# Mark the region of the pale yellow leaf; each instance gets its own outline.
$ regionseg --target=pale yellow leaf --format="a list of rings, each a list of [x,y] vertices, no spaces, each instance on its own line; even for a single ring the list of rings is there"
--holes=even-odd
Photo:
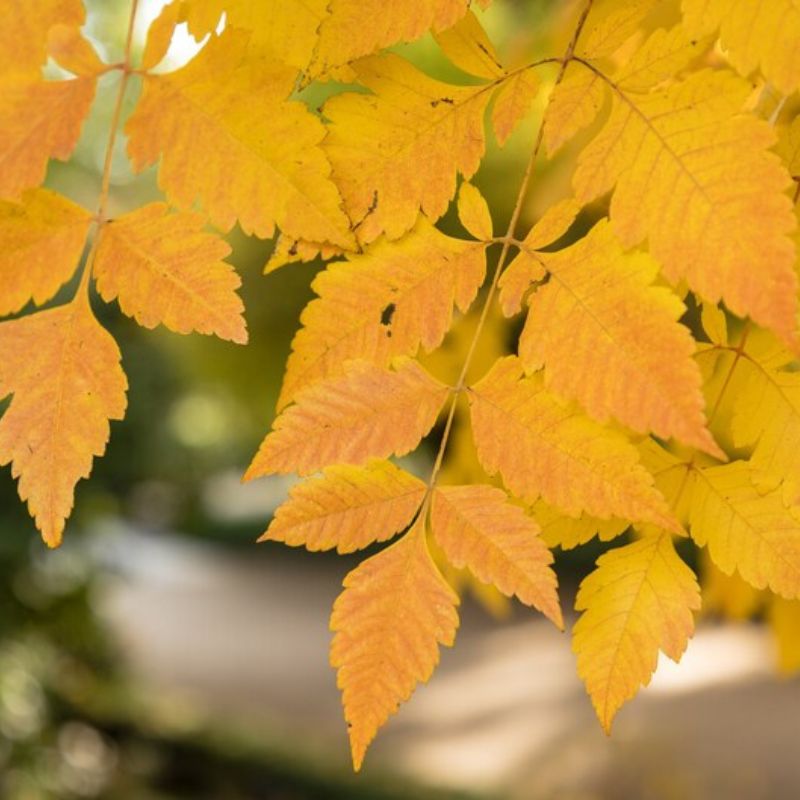
[[[796,0],[765,0],[758,2],[751,0],[681,0],[685,26],[694,36],[702,36],[719,31],[721,42],[731,63],[744,75],[748,75],[759,67],[768,81],[781,93],[787,95],[800,88],[800,61],[797,56],[800,37],[800,3]]]
[[[348,246],[353,242],[337,190],[330,178],[330,166],[319,145],[325,134],[324,126],[302,103],[286,99],[294,89],[295,71],[247,49],[247,36],[238,30],[227,30],[219,37],[213,37],[194,60],[178,71],[162,75],[145,75],[142,97],[127,124],[128,151],[138,171],[160,159],[159,182],[173,206],[190,211],[198,197],[213,223],[227,231],[238,220],[244,231],[269,239],[276,226],[291,237]]]
[[[486,376],[468,391],[473,431],[480,461],[490,475],[500,473],[506,486],[517,496],[531,503],[540,497],[573,517],[585,512],[604,519],[614,516],[633,520],[650,521],[670,529],[676,528],[663,497],[654,489],[652,477],[640,466],[636,449],[619,433],[602,426],[546,391],[540,376],[524,377],[522,363],[513,356],[500,360]]]
[[[584,514],[576,518],[567,516],[540,500],[531,507],[530,512],[541,528],[541,538],[549,548],[561,547],[565,551],[587,543],[596,537],[602,542],[610,541],[622,534],[629,526],[628,521],[615,518],[604,520]]]
[[[674,438],[717,456],[723,456],[706,427],[700,371],[693,358],[695,345],[689,330],[678,322],[686,307],[669,289],[652,285],[658,274],[658,266],[646,252],[625,253],[605,219],[574,245],[554,253],[538,253],[538,259],[551,278],[530,297],[527,321],[519,340],[519,354],[528,371],[543,368],[546,388],[580,403],[594,419],[605,421],[612,417],[640,433],[652,432],[662,438]]]
[[[408,534],[387,549],[363,562],[344,579],[344,591],[335,601],[330,626],[335,634],[331,645],[330,662],[337,670],[337,684],[342,692],[345,717],[348,724],[354,767],[359,770],[367,748],[380,728],[412,694],[417,684],[430,678],[439,660],[439,645],[452,646],[458,625],[458,598],[442,577],[432,560],[426,544],[424,524],[421,520]]]
[[[51,299],[62,285],[68,281],[77,268],[91,223],[91,215],[84,209],[52,191],[39,188],[24,192],[21,203],[0,201],[0,239],[2,246],[0,253],[0,316],[16,312],[32,299],[38,306]]]
[[[739,111],[751,87],[728,71],[702,71],[664,89],[641,95],[616,86],[612,114],[601,132],[581,153],[574,177],[577,198],[587,203],[614,188],[609,216],[625,248],[648,240],[651,254],[661,263],[668,278],[675,284],[683,278],[703,300],[715,303],[722,298],[730,309],[778,332],[788,343],[796,340],[797,280],[794,270],[795,248],[789,234],[796,228],[791,203],[785,192],[789,183],[788,175],[770,148],[776,137],[768,123]]]
[[[481,581],[492,584],[508,597],[517,596],[520,601],[539,610],[560,628],[564,626],[557,591],[557,578],[551,567],[553,560],[552,554],[539,536],[540,531],[535,521],[518,506],[512,504],[502,490],[486,485],[438,487],[433,494],[431,513],[431,531],[449,561],[458,568],[466,567]]]
[[[296,472],[304,476],[336,462],[363,464],[371,457],[380,458],[404,454],[414,449],[432,427],[449,393],[449,388],[435,380],[413,360],[401,359],[394,371],[363,361],[353,361],[347,365],[344,375],[316,383],[299,394],[294,405],[285,410],[275,421],[272,432],[266,437],[245,476],[249,480],[266,474]]]
[[[690,512],[690,529],[692,537],[700,546],[707,546],[712,560],[727,575],[735,570],[754,587],[761,589],[767,588],[789,599],[800,598],[800,522],[798,509],[785,507],[779,489],[763,494],[753,484],[748,464],[741,460],[730,464],[693,470],[693,501]]]
[[[103,455],[109,436],[109,420],[122,418],[125,411],[127,382],[120,365],[120,352],[113,338],[102,328],[93,315],[85,294],[81,295],[69,304],[0,324],[0,398],[13,394],[12,402],[0,420],[0,464],[12,463],[12,475],[19,479],[18,489],[21,499],[25,500],[46,543],[53,548],[60,544],[65,522],[73,507],[74,486],[82,478],[88,477],[94,456]]]
[[[466,230],[478,240],[488,240],[492,238],[493,231],[491,214],[488,204],[479,190],[472,184],[468,182],[463,182],[459,190],[457,207],[459,220]]]
[[[118,299],[122,311],[148,329],[163,324],[172,331],[185,334],[193,331],[210,334],[242,344],[247,341],[242,302],[237,292],[241,282],[233,267],[222,261],[231,251],[225,240],[203,230],[203,217],[187,212],[171,213],[164,203],[152,203],[106,223],[101,229],[94,267],[98,291],[106,302]]]
[[[317,380],[339,374],[348,359],[363,358],[385,366],[396,355],[415,355],[420,345],[428,352],[439,346],[451,324],[454,305],[464,313],[470,307],[485,276],[485,244],[457,240],[444,235],[422,216],[412,231],[402,239],[392,242],[380,239],[363,254],[350,256],[348,261],[333,262],[311,284],[319,297],[308,304],[301,315],[302,328],[296,334],[278,406],[283,407],[304,387]]]
[[[304,546],[311,551],[336,549],[340,554],[348,553],[391,538],[411,523],[425,495],[426,485],[414,476],[386,461],[370,461],[365,467],[333,466],[325,469],[323,477],[312,479],[292,487],[287,501],[277,509],[273,520],[259,541],[280,541],[292,546]]]
[[[629,545],[609,551],[598,559],[596,570],[582,582],[576,601],[576,609],[583,612],[573,630],[573,649],[577,656],[578,672],[585,684],[598,717],[604,729],[609,733],[614,716],[623,704],[649,683],[661,651],[674,661],[679,661],[694,630],[693,611],[700,609],[700,594],[695,575],[676,553],[669,534],[661,534],[646,537]]]
[[[785,361],[781,364],[778,354],[762,345],[757,336],[751,334],[745,343],[742,356],[733,363],[736,353],[730,354],[724,363],[730,373],[726,392],[731,396],[733,409],[731,427],[734,443],[738,447],[755,446],[750,460],[751,476],[761,490],[773,489],[783,483],[786,500],[797,500],[800,489],[800,377],[791,364],[791,355],[784,352]]]

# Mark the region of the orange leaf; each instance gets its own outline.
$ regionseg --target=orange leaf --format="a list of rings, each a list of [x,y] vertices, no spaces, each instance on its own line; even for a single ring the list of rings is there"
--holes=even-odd
[[[195,331],[244,344],[247,340],[247,333],[242,315],[243,305],[236,292],[241,282],[233,267],[222,260],[231,250],[225,241],[203,230],[203,218],[193,213],[170,213],[164,203],[153,203],[109,222],[102,227],[94,267],[98,291],[106,302],[118,299],[123,312],[148,329],[162,323],[171,330],[184,334]]]
[[[546,391],[539,376],[524,378],[521,362],[512,356],[498,361],[486,376],[469,390],[470,410],[476,446],[481,463],[490,475],[500,473],[506,486],[520,498],[533,503],[540,497],[574,517],[585,511],[604,520],[612,516],[635,520],[650,521],[675,531],[677,524],[671,517],[664,499],[653,486],[653,479],[640,464],[636,450],[622,435],[588,418]]]
[[[553,556],[540,537],[539,526],[521,508],[510,503],[503,490],[483,485],[436,488],[434,492],[431,511],[431,528],[436,540],[451,563],[458,568],[468,567],[480,581],[492,584],[509,597],[515,595],[524,603],[538,609],[559,627],[564,627],[557,592],[557,578],[551,567]]]
[[[0,324],[0,398],[13,394],[11,403],[0,421],[0,464],[12,463],[12,474],[19,479],[19,495],[26,500],[46,543],[53,548],[60,544],[65,521],[71,512],[75,485],[79,479],[88,477],[93,457],[103,455],[109,436],[109,420],[122,418],[125,411],[127,381],[120,365],[120,353],[114,340],[99,324],[92,313],[85,295],[81,295],[69,304]]]
[[[53,297],[60,287],[70,279],[79,263],[91,222],[91,215],[82,208],[54,192],[43,189],[34,189],[23,194],[22,203],[0,202],[0,240],[2,247],[0,254],[0,315],[6,315],[20,310],[30,300],[40,305]]]
[[[556,253],[538,253],[538,260],[552,279],[533,294],[525,327],[520,337],[519,354],[527,369],[535,370],[544,365],[545,387],[561,395],[578,401],[595,420],[606,421],[612,416],[640,433],[653,432],[661,438],[673,437],[718,457],[725,458],[706,427],[701,373],[693,358],[695,344],[688,329],[678,322],[686,307],[669,289],[651,285],[658,275],[658,265],[645,253],[624,253],[608,222],[603,220],[575,244]]]
[[[317,276],[312,285],[319,297],[308,304],[301,316],[302,325],[293,342],[279,403],[281,409],[301,390],[314,381],[341,373],[344,363],[352,358],[363,358],[384,366],[396,355],[414,355],[421,344],[427,352],[439,346],[451,325],[454,305],[464,313],[470,307],[485,276],[485,244],[464,241],[445,236],[422,216],[408,235],[394,242],[379,240],[364,254],[350,255],[348,261],[335,262]]]
[[[439,645],[452,646],[458,625],[457,597],[436,568],[428,551],[423,523],[419,522],[409,533],[392,546],[363,562],[344,579],[344,591],[335,601],[330,626],[335,633],[331,646],[330,661],[337,670],[337,685],[342,691],[345,716],[348,724],[354,767],[359,771],[367,748],[380,728],[411,695],[419,682],[427,682],[439,661]]]
[[[401,358],[395,371],[361,361],[350,362],[342,376],[315,384],[298,395],[296,404],[285,410],[275,421],[272,432],[266,437],[245,476],[249,479],[272,473],[290,473],[309,474],[327,465],[338,462],[364,464],[370,457],[381,458],[410,452],[431,429],[449,393],[449,388],[434,379],[413,360]]]
[[[226,231],[238,220],[243,229],[262,238],[272,237],[276,224],[291,237],[348,246],[353,242],[337,189],[330,179],[330,166],[319,145],[325,134],[323,123],[300,102],[286,100],[294,88],[296,71],[248,50],[246,33],[229,28],[220,37],[214,37],[190,63],[173,73],[145,76],[142,97],[126,126],[129,153],[138,171],[161,158],[158,181],[172,204],[183,210],[191,210],[198,196],[213,223]]]
[[[95,81],[92,77],[60,81],[44,81],[37,78],[20,79],[16,76],[9,76],[0,81],[0,198],[18,200],[24,190],[39,185],[44,179],[49,158],[68,159],[76,145],[95,92]]]
[[[268,530],[258,541],[280,541],[292,546],[304,546],[311,551],[336,549],[340,554],[348,553],[391,538],[411,522],[422,501],[426,488],[423,482],[387,461],[371,461],[364,467],[340,466],[327,467],[322,478],[309,480],[292,488],[288,500],[278,508]]]

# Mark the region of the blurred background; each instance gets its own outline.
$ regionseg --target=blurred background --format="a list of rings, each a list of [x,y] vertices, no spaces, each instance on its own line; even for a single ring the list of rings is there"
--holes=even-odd
[[[708,609],[680,667],[662,662],[651,686],[620,713],[612,739],[603,736],[576,673],[568,639],[542,619],[455,574],[449,576],[466,592],[457,647],[445,653],[438,672],[381,732],[361,775],[352,776],[335,675],[327,663],[329,609],[344,576],[358,559],[255,543],[290,484],[283,478],[242,485],[239,478],[269,426],[285,360],[318,264],[292,265],[264,278],[261,272],[274,246],[234,232],[229,236],[243,284],[251,342],[244,348],[205,337],[144,330],[95,298],[94,309],[119,342],[131,387],[126,421],[113,424],[110,447],[79,490],[63,548],[47,552],[20,502],[8,468],[0,472],[0,797],[4,800],[183,800],[304,800],[314,798],[559,798],[564,800],[738,798],[755,800],[800,797],[800,687],[794,678],[800,627],[789,614],[780,640],[757,618],[761,600],[743,585],[709,572],[692,551],[683,553],[706,576]],[[573,3],[498,0],[482,20],[508,62],[560,52]],[[70,164],[53,163],[47,184],[94,209],[117,75],[105,76],[79,148]],[[535,113],[502,151],[493,145],[475,181],[490,201],[499,227],[507,223],[538,119]],[[88,0],[87,34],[107,61],[119,59],[129,7],[127,0]],[[134,177],[125,161],[123,136],[114,164],[111,213],[119,213],[159,197],[154,170]],[[570,152],[542,167],[525,215],[528,222],[568,191]],[[565,609],[602,548],[592,545],[557,556]],[[452,81],[470,81],[444,62],[430,38],[399,49],[426,72]],[[475,320],[463,318],[429,367],[447,374]],[[496,320],[483,347],[486,361],[508,350],[514,328]],[[199,46],[179,28],[165,69],[188,61]],[[136,43],[140,51],[147,27],[164,2],[142,0]],[[451,471],[470,471],[471,461],[456,434]],[[336,86],[313,87],[300,97],[316,108]],[[458,235],[458,222],[447,217],[444,229]],[[424,449],[410,468],[426,469]]]

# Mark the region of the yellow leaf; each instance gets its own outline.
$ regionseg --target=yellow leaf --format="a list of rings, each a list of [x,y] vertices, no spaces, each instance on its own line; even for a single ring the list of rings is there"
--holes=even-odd
[[[488,240],[492,238],[493,232],[491,214],[487,202],[479,191],[472,183],[465,182],[460,186],[457,205],[459,220],[466,230],[478,240]]]
[[[528,370],[544,369],[545,387],[561,395],[578,401],[595,420],[606,421],[612,416],[639,433],[653,432],[663,439],[672,437],[717,456],[724,457],[706,428],[700,371],[693,358],[695,345],[689,330],[678,322],[686,307],[669,289],[653,286],[659,267],[646,252],[624,253],[608,222],[603,220],[574,245],[553,253],[538,253],[538,259],[551,278],[530,297],[528,317],[519,342],[519,355]]]
[[[324,114],[331,122],[324,146],[333,166],[333,174],[342,194],[349,217],[356,225],[361,242],[371,242],[384,231],[390,239],[397,239],[414,225],[420,209],[433,221],[444,213],[456,190],[456,179],[459,172],[468,180],[476,171],[485,150],[484,116],[493,85],[467,87],[450,85],[428,77],[398,55],[367,58],[353,65],[358,79],[372,94],[346,93],[332,97],[325,105]]]
[[[439,660],[439,645],[452,646],[458,625],[458,598],[442,577],[432,560],[427,547],[423,523],[421,520],[408,534],[387,549],[363,562],[344,579],[344,591],[335,601],[330,626],[335,633],[331,646],[330,664],[337,669],[337,684],[342,692],[345,717],[348,724],[354,767],[359,771],[367,748],[380,728],[412,694],[417,684],[430,678]]]
[[[779,668],[782,673],[790,675],[800,671],[800,602],[779,597],[773,597],[770,602],[767,617],[776,641]]]
[[[800,598],[800,522],[797,508],[786,508],[778,489],[762,495],[753,484],[747,462],[738,461],[727,465],[694,470],[693,502],[690,511],[690,531],[693,539],[701,546],[708,546],[709,553],[716,566],[729,576],[735,570],[753,586],[759,589],[767,588],[789,599]]]
[[[462,0],[405,0],[401,3],[386,3],[382,0],[330,0],[326,4],[329,11],[319,27],[318,38],[309,70],[311,77],[320,76],[334,68],[400,42],[407,42],[417,39],[430,29],[441,31],[453,26],[468,11],[469,3]],[[486,7],[487,1],[480,4]]]
[[[629,526],[628,521],[614,518],[605,521],[583,513],[579,518],[567,517],[541,500],[532,505],[530,512],[541,528],[541,538],[549,548],[560,547],[564,550],[570,550],[591,540],[596,536],[600,542],[610,541],[622,534]]]
[[[47,40],[50,29],[55,25],[63,24],[78,28],[85,22],[85,12],[82,0],[12,0],[12,5],[4,5],[4,23],[0,28],[0,62],[4,71],[26,72],[36,77],[46,59]]]
[[[2,247],[0,254],[0,316],[16,312],[32,299],[38,306],[51,299],[62,285],[68,281],[78,265],[91,222],[91,215],[84,209],[52,191],[40,189],[25,192],[21,203],[0,201],[0,240]]]
[[[247,341],[242,302],[236,292],[241,282],[233,267],[221,260],[231,252],[225,240],[203,230],[203,217],[192,213],[170,213],[164,203],[152,203],[106,223],[101,229],[94,267],[98,292],[108,302],[118,298],[122,311],[148,329],[161,324],[178,333],[201,332],[243,344]]]
[[[532,68],[524,68],[513,72],[509,73],[496,92],[491,116],[492,124],[498,144],[504,146],[517,126],[530,112],[534,102],[541,88],[541,82]]]
[[[615,188],[609,214],[624,247],[633,247],[648,238],[651,253],[662,265],[666,275],[674,284],[683,278],[703,300],[715,303],[722,298],[730,309],[778,332],[786,342],[795,341],[797,280],[794,270],[795,248],[789,236],[796,224],[787,194],[788,176],[775,155],[768,151],[776,136],[769,125],[753,116],[738,113],[751,87],[729,72],[703,70],[663,90],[641,95],[615,85],[612,114],[602,131],[581,153],[573,181],[579,201],[587,203]]]
[[[614,516],[633,520],[650,521],[670,529],[677,528],[664,500],[653,486],[651,476],[639,465],[637,451],[621,434],[600,425],[545,391],[540,376],[524,377],[521,362],[513,357],[500,359],[486,376],[469,390],[472,425],[480,462],[490,475],[500,473],[506,486],[517,496],[531,503],[540,497],[574,517],[585,511],[604,519]]]
[[[522,307],[522,301],[531,284],[545,277],[545,269],[535,251],[554,242],[568,231],[581,208],[570,198],[550,207],[526,236],[518,253],[501,276],[499,282],[499,300],[504,314],[509,317],[519,312]]]
[[[571,63],[567,67],[563,80],[555,86],[548,103],[544,123],[544,141],[547,153],[552,157],[561,147],[594,122],[603,107],[606,97],[606,90],[600,77],[591,71]]]
[[[703,329],[713,344],[722,345],[727,345],[728,339],[727,326],[727,322],[724,311],[715,304],[707,303],[702,303],[701,312],[701,322]]]
[[[296,404],[285,410],[275,421],[272,432],[266,437],[245,476],[249,480],[266,474],[295,472],[304,475],[336,462],[363,464],[371,457],[380,458],[409,453],[431,429],[449,393],[449,389],[431,377],[414,361],[402,358],[394,371],[362,361],[349,362],[343,376],[316,383],[298,395]]]
[[[18,200],[24,190],[37,186],[43,181],[49,158],[68,159],[75,147],[95,92],[95,79],[83,77],[65,81],[44,81],[34,77],[21,78],[13,75],[0,80],[0,198]]]
[[[755,446],[750,461],[751,477],[760,490],[771,490],[784,483],[785,499],[796,500],[800,491],[800,464],[797,459],[800,448],[800,377],[791,364],[792,356],[784,351],[785,360],[782,364],[779,355],[766,344],[766,349],[759,338],[751,334],[744,345],[742,356],[738,358],[728,380],[728,392],[733,401],[731,428],[734,444],[738,447]],[[735,353],[728,358],[737,358]]]
[[[520,601],[539,610],[559,627],[564,627],[557,591],[557,578],[551,567],[553,556],[541,539],[538,524],[519,507],[511,504],[502,490],[484,485],[439,487],[434,492],[431,511],[431,531],[447,558],[457,568],[467,567],[481,581],[492,584],[509,597],[516,595]]]
[[[163,60],[168,50],[181,15],[182,7],[180,2],[171,2],[163,8],[158,17],[152,22],[148,31],[144,49],[141,60],[140,68],[145,71],[151,70]]]
[[[787,95],[800,88],[800,62],[796,56],[800,39],[800,6],[796,0],[769,0],[765,2],[754,2],[750,0],[682,0],[685,27],[695,36],[702,36],[719,31],[721,42],[731,63],[744,75],[748,75],[759,67],[768,81],[781,93]]]
[[[708,550],[701,550],[701,576],[703,608],[703,614],[719,614],[728,619],[740,621],[750,619],[763,604],[764,594],[745,581],[736,573],[727,575],[716,567],[708,554]]]
[[[102,62],[94,48],[82,35],[77,27],[66,24],[60,24],[52,27],[49,32],[47,45],[49,54],[60,66],[76,75],[90,77],[99,75],[106,70],[106,65]]]
[[[693,611],[700,609],[700,593],[694,574],[678,556],[668,534],[658,534],[610,551],[598,559],[597,569],[582,582],[576,601],[576,609],[583,612],[573,630],[573,649],[577,656],[578,672],[585,683],[600,722],[608,734],[615,715],[623,704],[649,683],[657,664],[659,650],[675,661],[679,661],[694,630]]]
[[[633,35],[638,32],[643,22],[662,0],[627,0],[621,4],[618,0],[596,0],[592,4],[585,28],[585,33],[579,41],[576,53],[587,58],[598,58],[610,56],[615,52]]]
[[[264,268],[264,274],[269,274],[291,263],[312,261],[317,258],[325,260],[344,255],[345,251],[338,247],[327,243],[319,243],[296,239],[280,234],[275,238],[275,246]]]
[[[184,0],[181,16],[198,39],[216,30],[222,13],[226,15],[226,25],[245,29],[252,33],[251,42],[260,52],[298,69],[306,67],[313,53],[321,23],[329,12],[330,0],[283,0],[279,2],[254,2],[250,0]]]
[[[137,171],[161,158],[158,181],[172,204],[183,210],[190,210],[198,197],[213,223],[227,231],[237,219],[245,231],[269,239],[277,224],[288,236],[348,246],[353,242],[337,191],[330,179],[330,166],[319,145],[326,132],[324,126],[302,103],[285,100],[294,89],[295,71],[248,50],[246,34],[230,29],[212,39],[194,60],[178,71],[163,75],[146,75],[141,99],[125,127],[129,136],[128,150]]]
[[[615,76],[615,83],[629,91],[642,92],[672,78],[707,49],[710,43],[708,39],[690,39],[683,27],[677,26],[671,29],[657,29],[633,55]]]
[[[0,398],[13,394],[11,403],[0,421],[0,464],[12,463],[12,474],[19,479],[19,495],[25,500],[46,543],[51,547],[59,546],[66,519],[72,511],[75,483],[89,475],[93,457],[103,455],[109,435],[109,420],[122,418],[125,411],[127,382],[120,365],[120,354],[114,339],[98,324],[84,294],[69,304],[0,324]]]
[[[317,380],[341,373],[343,365],[348,359],[361,358],[386,366],[396,355],[414,355],[420,346],[429,351],[439,346],[451,324],[454,304],[463,312],[467,311],[485,277],[485,245],[455,239],[442,234],[422,216],[413,230],[405,237],[394,242],[378,241],[363,255],[350,255],[348,261],[335,262],[316,277],[312,285],[319,297],[308,304],[301,316],[302,327],[296,334],[278,406],[282,408],[303,388]]]
[[[288,500],[278,508],[268,530],[258,541],[280,541],[292,546],[305,546],[310,552],[335,549],[342,555],[391,538],[411,523],[425,495],[426,485],[414,476],[386,461],[371,461],[365,467],[339,466],[328,467],[321,478],[309,480],[292,488]]]
[[[494,47],[478,19],[470,10],[453,26],[434,34],[434,38],[450,61],[466,73],[489,80],[493,80],[504,75],[505,71],[497,56]]]
[[[800,116],[798,116],[782,131],[779,139],[778,152],[786,165],[790,173],[796,181],[800,179]]]

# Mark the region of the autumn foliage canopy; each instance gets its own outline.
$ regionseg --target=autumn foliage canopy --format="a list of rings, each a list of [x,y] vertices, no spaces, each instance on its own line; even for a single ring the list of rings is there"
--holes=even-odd
[[[342,554],[394,539],[351,572],[333,609],[331,663],[336,667],[356,769],[379,728],[435,669],[441,646],[454,644],[461,577],[492,586],[564,626],[551,550],[618,538],[579,588],[572,640],[580,675],[605,730],[620,707],[650,680],[660,652],[678,661],[686,647],[702,597],[698,579],[675,547],[689,538],[706,553],[709,597],[734,578],[751,586],[779,632],[800,631],[800,407],[797,201],[800,194],[800,2],[796,0],[575,0],[552,12],[548,54],[498,54],[480,21],[491,0],[288,0],[172,0],[152,24],[141,54],[131,47],[136,1],[123,62],[104,64],[81,31],[85,13],[80,0],[10,0],[12,20],[0,34],[0,315],[0,392],[12,398],[0,421],[0,463],[9,465],[45,543],[59,546],[77,485],[105,450],[112,421],[125,417],[127,382],[118,345],[93,314],[93,305],[114,302],[139,324],[247,343],[244,311],[224,234],[234,227],[276,243],[267,272],[319,257],[329,262],[317,276],[288,360],[276,419],[245,473],[247,480],[282,472],[302,475],[262,538]],[[101,77],[112,71],[120,76],[100,197],[90,210],[42,186],[49,160],[71,157]],[[536,120],[511,219],[502,224],[472,180],[489,148],[501,148],[530,119]],[[111,156],[121,131],[135,171],[155,165],[164,199],[113,218],[108,214]],[[463,80],[435,80],[390,47],[430,33]],[[537,190],[537,171],[558,160],[571,175],[567,190],[527,223],[524,205]],[[161,67],[177,24],[205,43],[190,63],[172,72]],[[398,458],[415,451],[424,439],[432,455],[426,475],[413,474]],[[330,84],[330,96],[318,110],[303,102],[303,90],[314,82]],[[464,234],[457,238],[436,227],[452,203]],[[72,299],[50,303],[79,270]],[[139,93],[133,113],[122,114],[127,92]],[[59,79],[42,70],[48,58],[61,67]],[[783,652],[787,666],[800,661],[797,650]]]

